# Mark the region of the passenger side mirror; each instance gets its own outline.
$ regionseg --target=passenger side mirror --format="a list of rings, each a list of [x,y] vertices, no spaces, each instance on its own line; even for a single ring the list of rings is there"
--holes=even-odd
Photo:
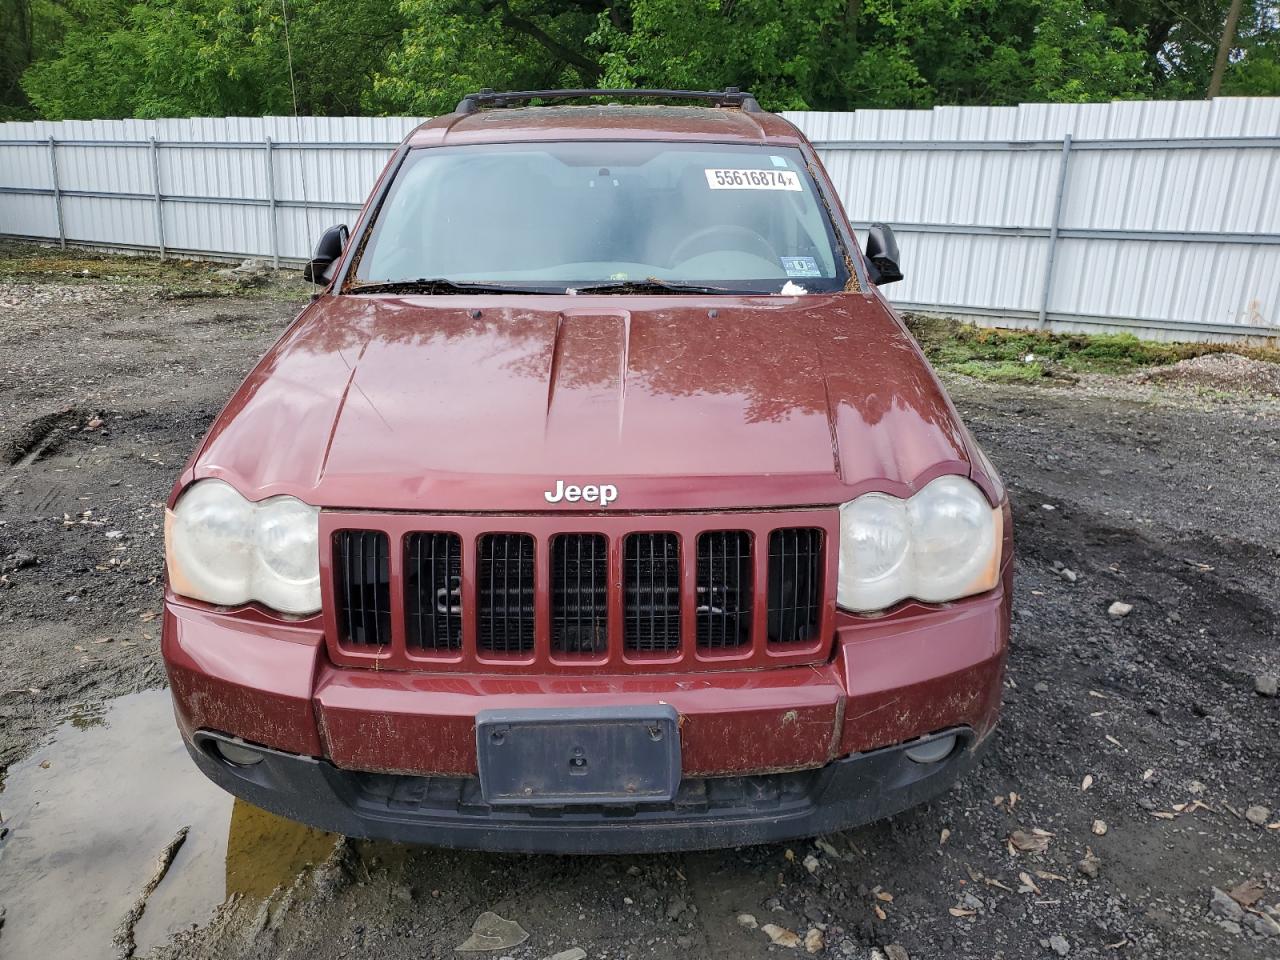
[[[340,257],[349,239],[349,228],[344,224],[333,226],[325,230],[317,244],[312,258],[303,268],[302,274],[305,280],[322,286],[328,284],[332,278],[331,269],[333,265]]]
[[[904,277],[899,264],[900,257],[895,237],[891,227],[882,223],[872,223],[869,228],[865,251],[866,256],[872,267],[872,281],[878,285],[901,281]]]

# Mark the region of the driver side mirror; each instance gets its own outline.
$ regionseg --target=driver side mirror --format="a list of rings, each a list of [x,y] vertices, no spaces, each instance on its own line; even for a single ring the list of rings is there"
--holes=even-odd
[[[891,227],[882,223],[871,223],[869,229],[865,250],[865,254],[872,267],[872,281],[878,285],[901,281],[904,277],[899,264],[900,257],[895,237]]]
[[[341,256],[349,238],[349,228],[344,224],[333,226],[325,230],[317,244],[312,258],[303,268],[302,273],[305,280],[322,286],[328,284],[332,278],[331,268]]]

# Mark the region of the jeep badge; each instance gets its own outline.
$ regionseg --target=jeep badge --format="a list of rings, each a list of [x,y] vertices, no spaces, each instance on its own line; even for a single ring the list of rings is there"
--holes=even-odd
[[[574,485],[566,485],[563,480],[557,480],[554,492],[549,490],[544,492],[545,499],[550,503],[558,503],[563,502],[575,503],[580,501],[590,503],[597,503],[602,507],[606,507],[618,497],[618,491],[616,486],[611,484],[578,486]]]

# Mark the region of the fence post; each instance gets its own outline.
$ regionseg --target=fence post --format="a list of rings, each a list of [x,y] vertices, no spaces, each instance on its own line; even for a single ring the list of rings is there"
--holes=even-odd
[[[59,181],[56,153],[56,140],[51,135],[48,139],[48,154],[52,187],[54,200],[59,241],[62,249],[66,249],[66,238],[62,202],[62,196]]]
[[[156,232],[160,258],[162,262],[166,257],[166,247],[163,221],[162,200],[158,146],[155,136],[151,136],[149,140],[154,194],[154,208]]]
[[[279,269],[279,251],[277,213],[277,200],[275,186],[273,154],[273,139],[268,135],[264,140],[265,146],[266,176],[269,204],[269,223],[271,246],[273,268]]]
[[[1051,293],[1058,238],[1068,173],[1072,137],[1069,133],[1064,136],[1059,167],[1057,189],[1048,242],[1048,247],[1041,301],[1038,316],[1038,327],[1043,328],[1046,322],[1049,302]]]

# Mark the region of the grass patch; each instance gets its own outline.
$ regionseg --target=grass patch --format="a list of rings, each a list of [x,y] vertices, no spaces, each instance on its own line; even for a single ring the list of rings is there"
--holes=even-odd
[[[997,361],[975,360],[968,360],[950,365],[950,370],[984,381],[999,383],[1036,383],[1045,377],[1044,367],[1038,362],[1027,363],[1020,361],[1005,360]]]
[[[1122,374],[1149,367],[1166,365],[1205,354],[1227,352],[1280,364],[1280,350],[1267,347],[1251,347],[1235,344],[1178,342],[1170,343],[1142,340],[1131,334],[1067,334],[977,327],[945,318],[908,315],[906,323],[933,366],[988,381],[1032,383],[1047,377],[1070,379],[1072,374],[1086,373]]]
[[[176,297],[237,296],[295,299],[311,292],[311,287],[302,280],[299,271],[287,268],[270,275],[270,281],[260,286],[248,286],[231,277],[220,276],[218,272],[236,264],[197,260],[170,258],[162,261],[157,257],[144,255],[132,256],[106,254],[75,248],[65,250],[28,243],[0,241],[0,282],[43,283],[107,283],[125,286],[160,287],[163,292]]]

